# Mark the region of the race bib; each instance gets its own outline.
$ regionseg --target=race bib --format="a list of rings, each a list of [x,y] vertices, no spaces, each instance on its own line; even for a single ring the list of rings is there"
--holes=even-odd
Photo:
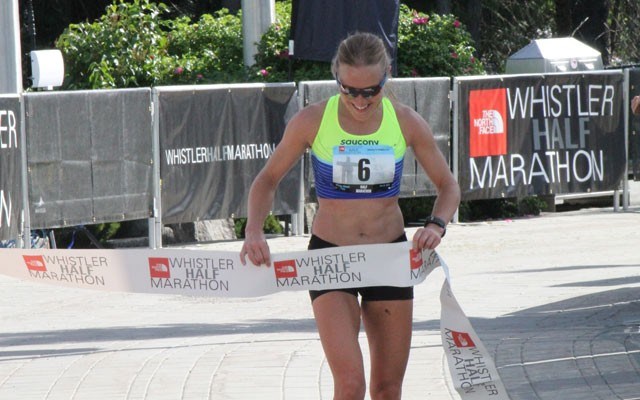
[[[395,172],[395,159],[393,147],[384,145],[352,145],[348,146],[335,146],[333,150],[333,183],[335,188],[340,191],[356,193],[371,193],[389,190],[392,186]]]

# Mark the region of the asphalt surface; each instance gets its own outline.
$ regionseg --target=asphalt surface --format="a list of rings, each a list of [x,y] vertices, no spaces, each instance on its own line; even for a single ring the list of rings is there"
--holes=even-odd
[[[29,283],[0,275],[0,399],[329,399],[333,396],[331,376],[322,351],[306,292],[288,292],[257,298],[228,299],[99,292]],[[595,208],[508,220],[453,224],[438,251],[451,270],[453,292],[493,357],[512,400],[640,399],[640,183],[632,183],[630,210],[614,212],[612,208]],[[438,270],[416,289],[413,343],[403,391],[403,399],[459,399],[452,390],[439,336],[439,292],[444,275]],[[270,238],[272,252],[304,250],[308,236]],[[201,249],[240,249],[241,241],[188,246]],[[363,332],[360,340],[366,355],[367,343]]]

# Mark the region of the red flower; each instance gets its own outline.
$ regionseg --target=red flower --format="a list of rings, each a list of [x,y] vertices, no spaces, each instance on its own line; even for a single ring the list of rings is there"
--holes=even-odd
[[[265,69],[261,69],[259,72],[263,77],[267,77],[269,74],[269,72]]]
[[[455,28],[459,28],[461,24],[459,20],[456,19],[453,23],[453,24]]]
[[[452,52],[451,55],[452,58],[456,59],[458,58],[458,54],[456,52]]]
[[[180,75],[184,72],[184,68],[182,67],[178,67],[174,69],[174,74],[176,75]]]
[[[423,25],[428,23],[428,17],[414,17],[412,21],[414,24],[419,25]]]

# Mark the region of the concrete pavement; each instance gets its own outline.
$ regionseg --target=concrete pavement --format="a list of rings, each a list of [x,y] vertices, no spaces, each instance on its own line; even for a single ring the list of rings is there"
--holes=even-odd
[[[320,345],[306,292],[282,293],[259,298],[231,299],[98,292],[27,283],[0,275],[0,399],[331,399],[331,376]],[[492,353],[512,400],[640,399],[640,201],[640,185],[633,183],[630,211],[614,213],[611,208],[590,209],[511,220],[453,224],[438,252],[451,268],[453,292],[487,347]],[[404,387],[404,399],[455,399],[439,340],[439,292],[444,274],[437,270],[416,291],[413,344]],[[269,240],[273,252],[304,249],[309,237],[279,237]],[[240,249],[241,241],[197,245],[210,249]],[[361,333],[361,345],[367,354],[366,337]]]

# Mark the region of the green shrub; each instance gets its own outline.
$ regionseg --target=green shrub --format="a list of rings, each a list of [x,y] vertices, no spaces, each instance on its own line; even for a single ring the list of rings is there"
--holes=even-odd
[[[165,20],[160,17],[168,11],[166,5],[152,3],[147,0],[135,0],[128,2],[118,0],[106,8],[105,14],[96,22],[70,25],[56,41],[56,45],[64,55],[65,63],[65,89],[133,87],[155,85],[169,66],[165,65],[166,41],[165,33],[168,28]]]
[[[484,73],[484,68],[473,55],[475,51],[470,35],[462,24],[453,15],[430,15],[420,13],[403,4],[401,4],[399,17],[397,63],[398,77],[475,75]],[[256,63],[250,70],[250,79],[267,82],[314,80],[332,79],[329,62],[323,62],[293,59],[289,59],[288,46],[290,27],[291,1],[276,2],[276,21],[263,36],[258,45],[258,52],[255,57]]]
[[[405,225],[418,222],[425,219],[427,216],[431,215],[433,206],[435,199],[434,195],[429,197],[418,197],[400,198],[399,203],[403,216]]]
[[[497,219],[510,218],[531,215],[539,215],[541,211],[547,208],[546,202],[535,196],[530,196],[520,199],[510,198],[467,201],[461,202],[459,209],[459,221],[474,221],[490,219]]]
[[[547,203],[543,200],[536,196],[528,196],[518,201],[518,211],[519,215],[539,215],[541,211],[546,210],[547,208]]]
[[[237,82],[246,81],[243,56],[242,19],[241,14],[234,15],[229,13],[227,9],[222,9],[214,15],[204,14],[195,24],[187,17],[182,17],[170,22],[171,30],[167,36],[167,54],[175,66],[170,75],[162,82],[166,84],[183,84]]]
[[[276,216],[269,214],[265,220],[263,227],[264,232],[267,234],[283,234],[284,230],[280,222]],[[236,218],[234,222],[235,222],[235,230],[237,238],[245,238],[245,231],[247,220],[246,218]]]
[[[214,15],[203,15],[195,24],[187,17],[168,19],[168,7],[162,3],[154,3],[148,0],[114,0],[113,4],[107,7],[104,15],[98,21],[70,25],[56,41],[56,46],[63,54],[65,61],[65,89],[144,87],[173,84],[218,83],[246,81],[242,47],[242,24],[241,15],[231,15],[225,8]]]
[[[106,246],[108,240],[116,237],[118,231],[121,225],[120,223],[102,223],[90,225],[61,228],[54,230],[56,243],[56,248],[94,248],[98,246],[93,243],[89,235],[92,235],[95,240],[102,246]]]
[[[459,221],[475,221],[487,219],[493,219],[512,218],[518,215],[518,209],[516,201],[513,199],[489,199],[485,200],[478,200],[461,202],[459,209]]]
[[[452,15],[425,14],[417,12],[402,4],[400,8],[398,35],[398,58],[397,62],[398,76],[405,77],[450,76],[473,75],[482,74],[485,70],[479,61],[473,56],[475,50],[471,36],[460,21]]]

